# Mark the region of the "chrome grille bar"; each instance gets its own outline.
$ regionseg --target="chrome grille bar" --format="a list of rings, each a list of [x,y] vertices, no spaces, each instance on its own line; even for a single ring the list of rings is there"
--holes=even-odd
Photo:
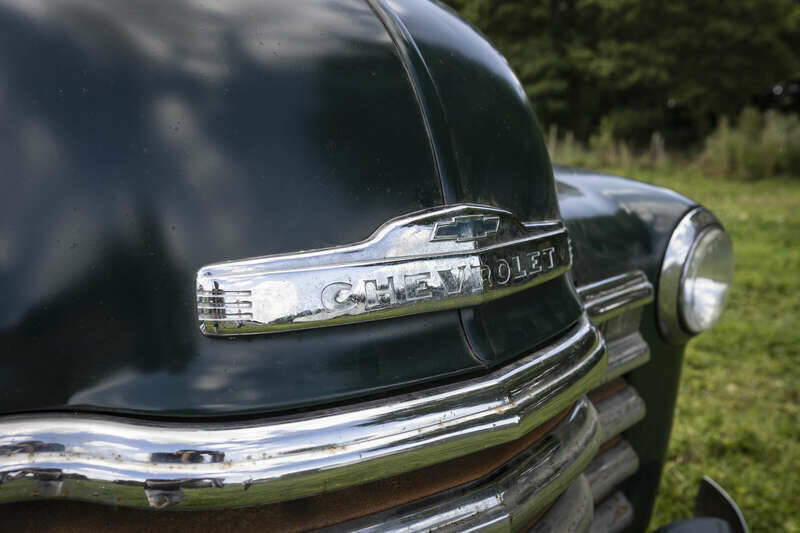
[[[648,362],[650,358],[650,352],[648,344],[645,342],[640,333],[637,331],[626,336],[608,342],[608,348],[609,358],[607,371],[602,381],[604,383],[608,382]]]
[[[593,500],[598,502],[602,500],[612,491],[615,486],[638,470],[639,464],[639,459],[632,447],[623,440],[612,447],[599,454],[590,464],[584,473],[591,486]]]
[[[582,533],[588,530],[592,521],[594,504],[589,483],[584,475],[580,475],[541,519],[536,522],[530,530],[530,533]]]
[[[137,507],[154,507],[207,508],[253,505],[300,498],[396,475],[519,438],[574,403],[598,382],[606,371],[606,348],[595,326],[584,315],[575,327],[550,345],[488,375],[429,390],[341,408],[241,423],[217,424],[156,423],[111,417],[71,414],[10,416],[0,419],[0,502],[47,497],[65,497]],[[56,478],[62,482],[60,491],[43,493],[35,487]]]
[[[608,346],[608,369],[601,383],[606,384],[648,362],[650,358],[649,347],[639,331],[643,306],[651,302],[653,298],[653,288],[643,272],[635,271],[592,283],[577,289],[584,302],[584,307],[594,322],[600,325]],[[594,516],[589,529],[592,533],[611,533],[621,531],[631,523],[633,518],[633,508],[622,492],[615,492],[617,486],[639,469],[639,459],[632,447],[623,439],[596,456],[584,473],[591,488],[592,498],[595,503]],[[620,391],[596,403],[599,412],[601,432],[600,439],[604,443],[612,440],[645,416],[644,402],[633,387],[627,386]]]
[[[601,416],[601,431],[600,439],[603,444],[621,433],[645,417],[646,410],[644,402],[633,387],[628,386],[618,393],[595,404]]]
[[[608,347],[608,367],[606,375],[602,378],[602,383],[606,383],[648,362],[650,358],[649,346],[639,332],[642,307],[653,300],[653,288],[643,272],[635,271],[602,280],[577,288],[585,309],[594,323],[600,325]]]
[[[624,530],[633,521],[633,507],[622,492],[616,492],[603,501],[595,508],[593,521],[589,530],[592,533],[617,533]]]
[[[642,271],[633,271],[582,286],[577,288],[578,293],[584,303],[585,309],[596,323],[601,323],[627,310],[650,303],[653,298],[654,288]]]
[[[627,387],[597,404],[595,409],[586,409],[593,403],[582,399],[571,414],[554,429],[497,471],[476,482],[405,505],[336,526],[330,531],[397,531],[410,532],[436,530],[449,527],[462,531],[516,531],[526,526],[534,516],[557,498],[556,503],[537,522],[535,531],[584,531],[589,524],[592,514],[584,512],[579,494],[560,493],[583,478],[589,486],[589,502],[599,501],[593,494],[608,493],[616,484],[638,468],[638,459],[630,446],[623,442],[595,457],[599,444],[635,423],[643,415],[643,411],[619,406],[629,406],[638,396],[632,387]],[[560,524],[555,530],[544,524]],[[608,429],[603,427],[604,422],[614,425]],[[591,422],[586,417],[595,417],[597,422]],[[567,509],[576,505],[573,509],[574,516]],[[562,522],[565,515],[573,517]],[[619,466],[621,471],[610,472]]]
[[[327,531],[351,531],[368,532],[389,531],[418,532],[436,530],[449,527],[464,531],[516,531],[554,500],[578,477],[596,451],[598,429],[597,414],[591,403],[583,399],[557,427],[521,454],[492,474],[466,487],[460,487],[417,502],[358,520],[334,526]]]

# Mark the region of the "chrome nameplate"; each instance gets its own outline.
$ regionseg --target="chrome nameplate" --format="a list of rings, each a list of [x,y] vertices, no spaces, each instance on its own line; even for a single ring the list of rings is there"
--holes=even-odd
[[[572,259],[567,231],[559,220],[522,224],[507,211],[479,205],[455,205],[423,211],[395,219],[383,225],[367,240],[357,244],[314,251],[277,255],[213,264],[200,269],[197,276],[197,305],[201,331],[205,334],[224,336],[268,333],[359,322],[475,305],[528,288],[561,275],[570,268]]]

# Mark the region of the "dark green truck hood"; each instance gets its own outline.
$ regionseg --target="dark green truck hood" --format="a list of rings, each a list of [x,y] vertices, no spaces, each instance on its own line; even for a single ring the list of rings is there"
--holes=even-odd
[[[227,341],[202,336],[196,322],[194,280],[198,267],[219,261],[345,244],[363,240],[389,218],[445,203],[473,202],[509,209],[523,221],[558,217],[552,172],[536,122],[523,91],[501,56],[470,27],[436,4],[419,1],[387,3],[349,0],[309,3],[288,1],[228,1],[204,7],[194,2],[65,1],[0,3],[0,157],[4,189],[0,214],[0,272],[5,300],[0,309],[0,346],[5,370],[0,375],[0,411],[87,409],[163,415],[215,415],[274,410],[360,397],[471,372],[480,372],[529,350],[569,326],[581,311],[564,278],[482,307],[363,324]]]

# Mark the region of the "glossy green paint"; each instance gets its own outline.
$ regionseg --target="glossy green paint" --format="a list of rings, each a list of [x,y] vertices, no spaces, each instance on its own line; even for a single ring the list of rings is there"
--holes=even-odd
[[[470,202],[506,208],[524,221],[536,221],[559,218],[559,214],[550,162],[541,130],[521,85],[503,57],[482,35],[453,12],[437,3],[426,0],[394,0],[379,4],[398,14],[389,23],[397,26],[413,40],[413,49],[422,61],[415,71],[421,100],[429,103],[434,151],[438,155],[443,192],[448,203]],[[488,365],[496,365],[517,357],[571,326],[581,313],[580,305],[564,278],[515,296],[461,311],[462,324],[473,352]]]
[[[30,12],[24,3],[0,6],[0,63],[12,73],[2,95],[8,114],[0,127],[2,160],[18,185],[15,196],[5,195],[1,217],[10,255],[1,265],[10,303],[0,310],[0,346],[13,356],[9,371],[0,376],[0,411],[79,409],[171,416],[239,415],[342,401],[483,370],[534,348],[573,323],[581,310],[563,279],[463,314],[455,311],[342,327],[232,340],[204,338],[195,323],[193,281],[196,270],[207,263],[357,242],[391,217],[447,202],[478,202],[509,208],[525,221],[558,216],[550,167],[531,108],[507,64],[473,29],[436,4],[415,2],[369,5],[357,0],[336,0],[313,6],[288,2],[227,2],[225,9],[213,10],[184,1],[147,5],[116,1],[76,0]],[[379,18],[381,6],[393,16]]]
[[[390,218],[444,202],[422,117],[402,63],[384,26],[362,0],[341,0],[319,3],[229,1],[218,9],[186,1],[146,2],[74,0],[34,8],[25,2],[0,5],[0,110],[0,157],[4,187],[0,212],[1,274],[5,304],[0,307],[0,344],[5,366],[0,378],[0,411],[88,409],[158,415],[220,415],[267,411],[368,395],[483,368],[470,352],[456,311],[346,327],[228,341],[203,337],[196,322],[194,280],[197,269],[212,262],[358,242]]]
[[[682,216],[696,204],[682,195],[666,189],[624,178],[571,167],[556,166],[554,170],[561,212],[574,244],[574,259],[573,276],[576,285],[583,285],[630,270],[643,270],[655,286],[663,256],[672,231]]]
[[[523,88],[503,57],[483,36],[452,11],[438,3],[425,0],[392,0],[386,3],[398,12],[398,21],[408,30],[427,68],[426,73],[431,81],[428,99],[438,101],[442,111],[438,129],[433,132],[434,142],[442,145],[452,153],[442,168],[443,189],[448,203],[469,201],[508,209],[522,220],[554,219],[558,217],[558,207],[552,180],[552,170],[541,130]]]

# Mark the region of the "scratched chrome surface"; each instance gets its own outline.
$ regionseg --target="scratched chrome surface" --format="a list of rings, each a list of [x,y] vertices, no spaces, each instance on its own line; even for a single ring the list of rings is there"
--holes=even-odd
[[[551,508],[529,529],[530,533],[583,533],[589,529],[593,515],[594,504],[590,486],[585,476],[581,475],[559,498]]]
[[[634,510],[632,505],[621,491],[617,491],[607,498],[596,507],[592,523],[588,531],[591,533],[615,533],[623,531],[631,524],[633,520]]]
[[[643,400],[632,386],[628,386],[612,396],[597,403],[597,408],[600,413],[601,427],[600,442],[604,443],[627,429],[637,422],[643,419],[646,413],[646,408]]]
[[[622,440],[617,444],[595,457],[583,473],[591,485],[593,500],[599,502],[611,493],[616,486],[628,477],[634,474],[639,469],[639,459],[636,453],[627,441]]]
[[[578,478],[598,449],[598,420],[596,412],[590,401],[582,399],[562,422],[545,436],[491,475],[489,480],[480,480],[467,487],[461,487],[381,513],[333,527],[329,531],[353,531],[366,532],[390,531],[419,532],[455,527],[460,531],[515,531],[529,522]]]
[[[567,230],[560,221],[521,223],[509,211],[485,206],[462,204],[422,211],[387,222],[365,241],[348,246],[218,263],[202,267],[197,274],[197,308],[201,331],[207,335],[227,336],[266,333],[350,323],[475,305],[532,287],[565,273],[573,263]]]
[[[330,531],[475,531],[509,532],[525,530],[535,516],[551,503],[555,502],[536,522],[530,530],[545,533],[588,531],[592,522],[594,505],[602,500],[620,482],[639,467],[638,457],[625,441],[596,456],[599,446],[612,430],[629,427],[637,421],[639,413],[630,410],[609,414],[618,402],[606,400],[595,405],[582,399],[571,411],[565,420],[526,450],[491,474],[470,484],[382,512],[335,526]],[[609,399],[636,394],[630,386]],[[615,421],[615,429],[604,428],[604,421]]]
[[[488,375],[423,391],[349,406],[282,417],[236,423],[156,423],[139,420],[81,414],[58,414],[11,416],[0,419],[0,501],[55,497],[88,500],[127,506],[156,507],[180,504],[180,508],[208,508],[254,505],[318,494],[420,468],[520,437],[570,405],[602,379],[607,363],[605,346],[595,326],[584,316],[574,328],[551,344]],[[50,483],[46,491],[40,483]]]

